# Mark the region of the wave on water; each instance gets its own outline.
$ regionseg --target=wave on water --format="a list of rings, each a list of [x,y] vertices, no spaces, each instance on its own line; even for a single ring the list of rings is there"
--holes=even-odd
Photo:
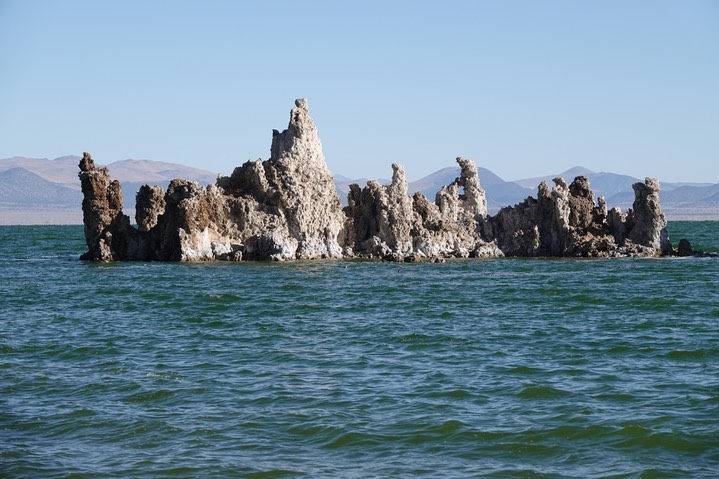
[[[611,477],[714,478],[719,467],[719,427],[716,420],[719,391],[719,260],[702,258],[594,260],[512,259],[460,260],[439,264],[390,264],[368,261],[212,264],[154,263],[90,264],[74,259],[83,248],[82,227],[34,227],[43,234],[27,240],[27,229],[2,227],[0,233],[0,272],[5,280],[0,284],[0,477],[447,477]],[[718,251],[719,223],[670,224],[670,234],[697,239],[701,249]]]

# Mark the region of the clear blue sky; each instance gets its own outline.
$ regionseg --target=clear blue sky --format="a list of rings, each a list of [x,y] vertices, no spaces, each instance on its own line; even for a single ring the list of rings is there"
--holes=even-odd
[[[352,177],[390,177],[392,162],[403,163],[411,180],[453,164],[455,156],[466,156],[508,180],[561,172],[573,166],[673,181],[719,182],[719,2],[707,0],[535,1],[255,1],[78,1],[0,0],[0,156],[54,157],[88,151],[102,164],[129,158],[177,162],[228,174],[244,160],[269,157],[271,130],[286,128],[294,98],[306,97],[320,133],[330,171]]]

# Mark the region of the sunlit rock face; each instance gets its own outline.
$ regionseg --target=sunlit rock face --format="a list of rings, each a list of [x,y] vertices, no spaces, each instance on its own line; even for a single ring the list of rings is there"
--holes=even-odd
[[[342,252],[337,239],[344,222],[344,217],[340,200],[336,190],[332,176],[326,164],[316,126],[309,114],[306,99],[296,100],[296,106],[292,109],[288,128],[281,133],[273,132],[271,151],[271,158],[266,162],[265,169],[270,187],[276,189],[279,200],[279,207],[286,219],[289,237],[297,241],[297,249],[295,255],[298,259],[310,259],[324,257],[340,257]]]
[[[218,178],[216,185],[201,187],[197,182],[174,179],[165,191],[158,187],[144,186],[137,192],[136,215],[137,228],[130,225],[129,218],[122,213],[122,198],[118,182],[111,182],[107,168],[97,169],[88,153],[80,164],[80,177],[83,184],[86,238],[90,250],[83,258],[103,261],[122,260],[178,260],[183,261],[265,259],[280,260],[326,258],[340,258],[343,252],[337,240],[346,220],[330,173],[326,165],[316,127],[308,111],[306,100],[298,100],[291,112],[288,129],[273,134],[270,159],[264,161],[250,161],[235,169],[231,176]]]
[[[88,251],[81,258],[99,261],[143,260],[205,261],[274,260],[362,257],[401,261],[439,260],[450,257],[554,256],[650,256],[672,254],[664,218],[659,205],[659,181],[652,179],[634,185],[635,203],[626,214],[615,208],[608,210],[603,198],[595,199],[587,178],[579,176],[569,185],[559,177],[552,188],[542,181],[536,198],[530,197],[520,204],[500,210],[496,216],[488,216],[486,195],[480,184],[477,167],[471,159],[457,158],[461,176],[439,190],[432,202],[421,193],[410,194],[403,166],[392,164],[393,176],[389,186],[370,180],[366,186],[350,185],[347,207],[343,209],[322,151],[322,144],[304,98],[296,101],[286,130],[273,132],[270,159],[245,162],[228,176],[218,177],[216,184],[204,187],[193,181],[174,179],[166,189],[145,184],[136,194],[135,228],[122,210],[122,197],[119,182],[111,180],[108,168],[97,168],[88,152],[81,159],[79,175],[84,196],[83,214]]]
[[[632,212],[629,218],[630,226],[627,236],[633,243],[650,249],[661,254],[671,254],[672,250],[666,229],[667,221],[661,210],[659,200],[660,185],[658,179],[646,178],[644,183],[635,183],[633,187],[635,194]]]

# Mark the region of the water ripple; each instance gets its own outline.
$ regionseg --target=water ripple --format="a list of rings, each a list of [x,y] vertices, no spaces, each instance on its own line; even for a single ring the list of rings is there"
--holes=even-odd
[[[719,262],[702,259],[660,260],[524,260],[450,261],[444,264],[391,264],[368,261],[216,264],[138,263],[104,265],[66,260],[82,249],[82,227],[60,227],[40,239],[43,261],[16,259],[32,256],[22,243],[32,230],[0,228],[0,272],[12,281],[0,282],[0,477],[175,477],[507,477],[714,478],[719,467],[719,431],[716,420],[719,401]],[[707,248],[719,227],[692,223]]]

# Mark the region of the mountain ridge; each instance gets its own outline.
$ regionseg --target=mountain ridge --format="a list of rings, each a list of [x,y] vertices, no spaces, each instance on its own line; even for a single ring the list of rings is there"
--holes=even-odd
[[[77,178],[79,156],[69,155],[53,159],[16,156],[0,160],[0,224],[41,224],[51,222],[60,217],[63,222],[82,223],[80,184]],[[528,196],[536,196],[539,183],[546,180],[551,187],[552,179],[559,176],[570,182],[578,175],[587,176],[596,197],[604,196],[609,207],[619,206],[623,211],[631,207],[634,197],[632,185],[642,180],[630,176],[609,172],[597,172],[581,166],[575,166],[559,174],[508,181],[485,168],[478,167],[480,183],[485,190],[490,214],[495,214],[500,208],[521,202]],[[166,186],[172,179],[180,178],[193,180],[205,185],[214,183],[217,175],[209,171],[184,165],[146,159],[125,159],[106,165],[122,185],[126,214],[134,215],[134,194],[141,185],[146,183]],[[719,183],[662,183],[661,202],[663,210],[669,219],[719,219]],[[433,201],[436,193],[442,186],[449,184],[460,175],[460,168],[451,165],[408,184],[410,194],[419,191]],[[333,178],[342,202],[346,204],[349,184],[356,183],[363,187],[369,179],[353,179],[336,173]],[[377,179],[382,184],[390,183],[389,179]]]

